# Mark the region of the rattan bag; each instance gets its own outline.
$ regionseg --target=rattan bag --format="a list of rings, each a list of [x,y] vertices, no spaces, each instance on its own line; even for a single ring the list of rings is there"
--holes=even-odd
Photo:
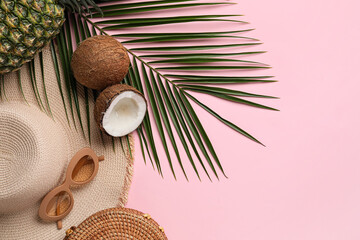
[[[111,208],[96,213],[89,217],[77,227],[73,227],[67,230],[65,240],[116,240],[126,240],[130,239],[137,240],[167,240],[164,230],[157,222],[153,220],[149,214],[145,214],[137,210],[126,208]]]

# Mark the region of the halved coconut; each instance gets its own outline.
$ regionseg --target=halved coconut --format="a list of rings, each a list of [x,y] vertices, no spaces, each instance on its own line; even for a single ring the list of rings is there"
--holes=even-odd
[[[145,115],[147,108],[145,97],[136,89],[126,84],[118,84],[109,87],[102,91],[96,101],[94,111],[95,119],[101,130],[112,136],[117,137],[125,136],[135,130],[141,123]]]

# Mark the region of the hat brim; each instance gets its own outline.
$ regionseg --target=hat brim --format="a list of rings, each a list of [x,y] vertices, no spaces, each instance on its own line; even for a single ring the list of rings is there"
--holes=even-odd
[[[105,160],[100,163],[98,174],[92,182],[79,188],[72,189],[74,197],[74,208],[67,217],[63,219],[63,229],[58,230],[55,223],[45,223],[38,216],[38,210],[41,200],[35,205],[21,212],[10,214],[0,215],[0,237],[6,239],[63,239],[67,229],[80,223],[86,218],[96,212],[110,207],[123,207],[127,201],[127,197],[131,182],[133,170],[133,137],[129,135],[129,142],[125,139],[113,139],[101,134],[93,118],[94,101],[89,99],[90,127],[87,126],[86,107],[83,88],[79,86],[78,98],[81,116],[83,120],[83,132],[75,109],[73,118],[72,116],[66,94],[65,80],[61,74],[61,86],[65,101],[63,102],[55,72],[51,53],[49,48],[44,48],[43,54],[45,83],[46,89],[43,84],[40,71],[36,72],[36,85],[39,92],[39,96],[44,106],[43,110],[53,117],[55,122],[65,131],[70,149],[64,149],[68,154],[68,158],[63,161],[69,161],[74,154],[83,147],[91,147],[99,155],[105,155]],[[18,73],[6,74],[2,88],[3,100],[0,105],[4,102],[15,102],[42,109],[42,105],[38,103],[31,81],[28,66],[24,66],[21,70],[21,85],[18,77]],[[38,56],[35,60],[35,68],[40,70],[40,61]],[[87,129],[90,129],[90,143]],[[47,99],[51,110],[51,114],[47,105]],[[129,144],[132,154],[127,150]],[[64,172],[66,169],[58,169]],[[91,90],[88,95],[92,96]],[[62,179],[58,179],[61,184]]]

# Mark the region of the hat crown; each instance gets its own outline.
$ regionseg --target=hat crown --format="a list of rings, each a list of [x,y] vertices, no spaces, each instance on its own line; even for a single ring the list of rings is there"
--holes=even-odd
[[[68,161],[68,146],[65,131],[43,112],[34,106],[29,106],[18,103],[6,103],[1,105],[0,112],[0,210],[0,214],[6,214],[21,211],[35,204],[52,188],[60,182],[63,171]]]

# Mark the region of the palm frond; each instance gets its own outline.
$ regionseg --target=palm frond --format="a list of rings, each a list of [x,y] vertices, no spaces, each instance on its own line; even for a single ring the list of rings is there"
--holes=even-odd
[[[276,97],[266,95],[251,93],[230,88],[217,87],[213,85],[229,84],[269,83],[276,81],[270,76],[248,74],[258,70],[263,70],[270,67],[260,62],[243,59],[246,57],[264,53],[264,51],[239,51],[239,48],[255,47],[261,44],[258,39],[242,35],[254,30],[244,27],[247,22],[239,18],[240,14],[219,14],[183,15],[155,17],[150,14],[174,9],[183,11],[201,6],[204,9],[234,3],[229,1],[209,2],[202,2],[195,0],[159,0],[157,1],[143,1],[132,3],[124,3],[117,1],[113,1],[96,9],[90,9],[91,14],[74,15],[69,13],[68,20],[57,39],[60,50],[60,56],[67,82],[66,91],[71,110],[72,118],[78,112],[76,87],[69,65],[72,53],[72,42],[74,38],[77,44],[88,37],[100,34],[113,36],[122,41],[132,57],[129,73],[124,82],[135,87],[147,97],[149,104],[149,109],[142,124],[137,130],[144,160],[149,159],[152,165],[163,176],[162,165],[160,158],[159,146],[155,145],[156,137],[159,137],[170,168],[176,179],[176,173],[173,158],[175,157],[185,177],[187,177],[181,154],[180,143],[197,177],[202,179],[197,166],[198,163],[211,181],[208,167],[215,176],[219,178],[218,170],[225,176],[225,172],[213,145],[205,130],[205,126],[198,117],[192,105],[196,104],[230,128],[261,145],[261,142],[240,127],[221,116],[189,92],[195,92],[253,107],[270,110],[278,110],[243,98],[255,98],[272,99]],[[215,24],[219,22],[227,22],[234,25],[235,30],[223,31],[217,29],[200,32],[170,32],[161,30],[163,25],[177,26],[177,24]],[[238,71],[232,76],[222,76],[218,74],[225,70]],[[157,26],[157,31],[139,31],[153,26]],[[226,39],[223,44],[217,44],[214,40]],[[90,97],[85,90],[85,99]],[[100,19],[103,15],[107,19]],[[77,120],[81,121],[80,115]],[[196,43],[201,40],[201,44]]]

